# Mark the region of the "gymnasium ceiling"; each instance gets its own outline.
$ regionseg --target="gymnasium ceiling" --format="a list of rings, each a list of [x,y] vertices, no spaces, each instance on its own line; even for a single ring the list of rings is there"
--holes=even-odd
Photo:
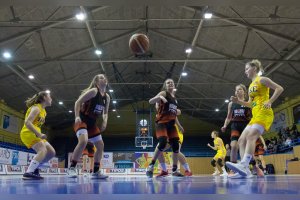
[[[187,6],[138,6],[95,6],[91,7],[83,6],[4,6],[0,7],[0,49],[1,55],[6,50],[10,51],[13,56],[9,61],[1,57],[0,70],[0,97],[10,106],[18,110],[25,110],[24,100],[38,91],[50,89],[54,100],[52,108],[48,109],[47,124],[54,125],[70,124],[75,116],[68,111],[73,109],[74,103],[81,90],[87,87],[92,78],[97,74],[105,72],[109,81],[109,87],[115,91],[110,96],[118,102],[110,106],[111,110],[116,108],[117,112],[111,113],[111,118],[120,115],[125,117],[126,113],[149,108],[147,101],[158,93],[166,77],[172,77],[178,87],[177,95],[180,106],[185,114],[210,122],[221,121],[226,117],[227,105],[224,101],[234,94],[235,85],[241,83],[250,85],[244,74],[244,63],[254,58],[261,60],[265,70],[264,74],[285,87],[285,92],[277,103],[281,102],[287,97],[292,97],[299,94],[300,88],[300,7],[290,6]],[[151,49],[145,57],[135,57],[128,48],[129,37],[135,33],[144,33],[149,36]],[[76,20],[75,16],[79,11],[87,13],[87,18],[84,22]],[[207,12],[213,13],[212,19],[204,19],[203,15]],[[98,48],[104,53],[99,57],[93,52]],[[193,49],[192,53],[187,55],[184,50],[189,47]],[[183,70],[189,74],[185,77],[179,76]],[[30,74],[35,76],[34,80],[27,79]],[[63,101],[63,105],[59,105],[57,101]],[[216,112],[217,107],[220,111]]]

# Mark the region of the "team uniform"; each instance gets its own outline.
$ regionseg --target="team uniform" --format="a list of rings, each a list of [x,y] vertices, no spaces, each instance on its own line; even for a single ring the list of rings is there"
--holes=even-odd
[[[251,109],[247,107],[234,103],[232,103],[231,109],[232,113],[231,124],[231,141],[238,140],[241,134],[248,124],[251,118]]]
[[[101,132],[97,125],[97,118],[99,118],[103,113],[106,107],[107,101],[107,96],[105,92],[103,96],[102,96],[98,89],[97,92],[96,96],[85,102],[81,107],[80,113],[81,123],[75,124],[74,126],[74,130],[76,133],[78,138],[81,134],[86,133],[85,130],[87,130],[88,134],[89,141],[95,142],[96,141],[102,140]]]
[[[88,142],[86,148],[84,150],[82,155],[86,155],[91,158],[94,157],[94,154],[96,150],[95,146],[92,144],[94,143]]]
[[[259,130],[261,134],[265,131],[269,130],[272,124],[274,118],[274,114],[272,108],[264,108],[263,104],[269,100],[269,88],[260,83],[261,76],[260,78],[258,75],[250,85],[249,90],[249,97],[251,98],[252,102],[252,118],[247,127],[255,127]]]
[[[33,145],[39,142],[43,141],[44,142],[48,142],[44,139],[38,138],[32,131],[28,129],[25,123],[21,130],[20,136],[22,141],[25,145],[28,148],[32,148]],[[26,119],[30,113],[33,107],[39,107],[37,108],[41,111],[40,112],[35,118],[32,123],[34,127],[37,131],[41,132],[41,126],[44,124],[46,115],[46,111],[42,106],[41,104],[34,104],[33,106],[29,107],[26,113],[25,118]]]
[[[175,97],[172,97],[170,93],[166,91],[166,97],[165,97],[168,102],[166,103],[162,103],[164,102],[160,101],[158,110],[158,114],[156,116],[156,136],[157,138],[162,137],[167,137],[168,139],[179,138],[178,131],[176,128],[175,124],[175,120],[177,116],[177,105],[178,107],[177,101]]]
[[[214,140],[214,147],[217,147],[217,153],[214,157],[213,159],[216,160],[220,158],[220,159],[224,159],[226,156],[226,149],[223,142],[221,138],[217,137]],[[219,144],[220,142],[221,140],[221,144]]]

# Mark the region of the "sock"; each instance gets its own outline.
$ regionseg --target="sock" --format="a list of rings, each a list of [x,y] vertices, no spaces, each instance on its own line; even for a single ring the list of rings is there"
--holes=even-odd
[[[215,172],[219,172],[218,168],[216,167],[214,167],[215,171]]]
[[[222,168],[223,173],[227,173],[224,165]]]
[[[252,155],[250,154],[245,153],[243,159],[242,158],[241,164],[242,164],[247,167],[248,167],[250,162],[252,158]]]
[[[172,173],[173,172],[177,171],[177,165],[173,165],[172,169]]]
[[[191,171],[188,163],[186,163],[182,165],[186,172],[187,171]]]
[[[34,160],[32,160],[26,172],[29,173],[31,173],[35,171],[35,169],[37,169],[40,163],[38,161]]]
[[[160,163],[160,167],[162,170],[163,171],[167,172],[167,167],[166,163]]]
[[[94,173],[98,172],[100,167],[100,163],[96,162],[94,164],[94,171],[93,169]]]
[[[77,164],[77,161],[73,160],[71,162],[70,168],[71,167],[75,168]]]

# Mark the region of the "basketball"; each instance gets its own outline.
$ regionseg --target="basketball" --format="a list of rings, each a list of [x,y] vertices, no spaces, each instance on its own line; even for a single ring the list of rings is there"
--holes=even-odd
[[[129,41],[129,47],[133,53],[139,55],[143,54],[147,52],[149,48],[149,40],[147,36],[144,34],[139,33],[132,35]]]

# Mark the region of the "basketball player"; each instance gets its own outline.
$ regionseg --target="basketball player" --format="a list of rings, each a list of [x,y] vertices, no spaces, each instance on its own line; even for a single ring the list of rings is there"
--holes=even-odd
[[[279,85],[268,78],[259,76],[258,73],[263,71],[261,64],[258,60],[253,60],[250,62],[246,63],[245,72],[248,78],[252,80],[252,82],[250,85],[248,93],[249,94],[249,98],[248,102],[242,101],[235,97],[231,97],[231,101],[234,103],[237,103],[246,107],[252,108],[252,119],[242,133],[241,137],[239,139],[239,149],[245,148],[245,152],[240,164],[239,163],[226,162],[227,167],[237,172],[244,177],[251,173],[248,167],[254,153],[255,149],[255,145],[256,141],[260,135],[269,130],[274,118],[273,111],[271,107],[273,102],[280,96],[284,89]],[[274,90],[274,92],[271,98],[269,98],[269,90],[270,88]]]
[[[25,117],[24,125],[21,131],[20,136],[22,141],[29,150],[31,148],[37,153],[31,161],[29,166],[26,172],[23,176],[23,179],[43,179],[39,173],[39,168],[42,164],[46,163],[55,156],[55,150],[46,139],[46,135],[41,132],[41,126],[45,123],[46,112],[45,107],[51,106],[52,100],[51,95],[45,92],[46,91],[41,91],[30,98],[25,102],[28,108]]]
[[[168,142],[169,141],[171,147],[173,152],[172,156],[173,164],[172,171],[172,175],[180,177],[184,176],[177,170],[178,157],[179,149],[179,137],[178,132],[175,125],[177,116],[181,113],[177,108],[178,105],[175,97],[175,93],[174,89],[175,89],[174,81],[172,79],[168,79],[164,82],[162,91],[156,95],[156,96],[149,100],[149,104],[154,104],[159,103],[158,113],[156,116],[156,136],[158,140],[158,145],[155,150],[154,155],[150,164],[147,170],[146,175],[152,179],[153,175],[154,165],[158,157],[165,149]]]
[[[266,166],[265,161],[263,156],[265,152],[266,149],[267,151],[267,147],[266,145],[263,137],[261,136],[257,139],[256,144],[254,156],[254,159],[256,163],[256,166],[259,167],[259,163],[261,163],[263,169],[263,173],[266,174],[267,174],[266,170]]]
[[[96,149],[95,148],[94,144],[90,142],[88,142],[85,149],[84,150],[82,155],[84,156],[82,156],[83,162],[83,169],[82,167],[83,173],[91,173],[93,172],[94,158],[94,154]]]
[[[231,101],[228,105],[228,111],[226,119],[222,128],[221,129],[222,132],[225,132],[228,125],[231,121],[231,138],[230,136],[231,141],[230,145],[231,147],[230,162],[235,163],[237,163],[238,149],[238,140],[241,134],[249,122],[251,118],[251,109],[242,105],[237,104],[232,102]],[[242,84],[240,84],[236,86],[235,91],[235,95],[239,100],[240,101],[245,101],[247,97],[247,91],[246,87]],[[243,157],[244,153],[244,149],[240,149],[240,156]]]
[[[226,154],[226,150],[224,146],[223,140],[219,137],[219,135],[218,131],[214,131],[216,130],[212,131],[211,136],[214,140],[214,146],[211,146],[208,142],[207,146],[217,151],[217,153],[213,158],[211,162],[211,164],[214,168],[215,170],[213,174],[211,175],[216,176],[220,174],[220,173],[216,165],[216,163],[219,165],[222,170],[222,172],[221,176],[227,176],[227,173],[225,167],[222,162],[224,161]]]
[[[187,176],[192,176],[192,173],[188,163],[185,156],[184,155],[180,150],[183,142],[183,134],[184,130],[180,124],[178,120],[176,117],[177,120],[175,121],[179,123],[177,123],[175,124],[177,132],[178,132],[179,138],[179,148],[178,159],[180,163],[184,169],[185,171],[184,175]],[[158,159],[160,163],[161,173],[156,177],[163,177],[168,175],[167,167],[165,161],[165,157],[164,159],[163,153],[161,153],[158,158]],[[165,151],[166,151],[171,147],[169,142],[164,150]]]
[[[74,150],[70,167],[68,171],[68,177],[73,178],[77,178],[77,173],[75,169],[77,163],[83,151],[86,146],[88,141],[93,143],[97,149],[95,153],[93,174],[91,174],[91,178],[106,179],[108,176],[101,174],[100,167],[100,163],[103,153],[104,147],[104,143],[102,139],[101,133],[106,129],[108,116],[108,112],[110,100],[110,96],[106,92],[107,83],[107,79],[104,74],[97,74],[93,79],[89,87],[82,92],[75,104],[75,123],[74,128],[76,135],[78,139],[78,143]],[[96,122],[99,117],[102,117],[102,123],[99,129]]]

